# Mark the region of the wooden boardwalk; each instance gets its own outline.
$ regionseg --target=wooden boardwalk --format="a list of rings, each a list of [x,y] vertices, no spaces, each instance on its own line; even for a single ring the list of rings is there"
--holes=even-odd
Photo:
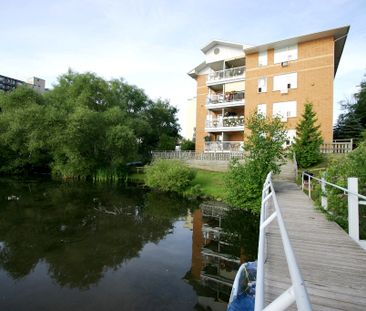
[[[345,310],[350,311],[355,310],[366,311],[366,251],[362,250],[336,223],[328,221],[324,214],[314,209],[313,204],[294,182],[282,181],[276,181],[275,186],[277,196],[292,245],[308,290],[313,310]],[[290,280],[286,260],[284,256],[281,239],[276,221],[272,221],[267,230],[268,252],[267,260],[265,264],[265,299],[267,303],[277,297],[286,289],[290,287]],[[289,310],[297,310],[295,303]]]

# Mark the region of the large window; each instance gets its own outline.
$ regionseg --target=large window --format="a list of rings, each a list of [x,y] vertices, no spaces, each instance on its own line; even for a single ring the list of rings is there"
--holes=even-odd
[[[257,113],[263,115],[265,118],[266,116],[266,104],[259,104],[257,107]]]
[[[290,101],[286,102],[281,102],[273,103],[273,116],[281,118],[282,121],[287,121],[287,118],[294,117],[296,117],[297,103],[296,101]]]
[[[267,92],[267,78],[265,77],[263,77],[258,79],[258,93]]]
[[[274,63],[276,64],[288,61],[296,60],[298,57],[298,50],[297,45],[291,45],[293,46],[288,46],[283,48],[279,48],[274,50]]]
[[[263,52],[259,52],[258,57],[258,66],[267,66],[267,51],[261,51]]]
[[[281,91],[286,90],[292,88],[297,88],[297,73],[289,73],[291,74],[286,74],[274,76],[273,79],[273,91]]]

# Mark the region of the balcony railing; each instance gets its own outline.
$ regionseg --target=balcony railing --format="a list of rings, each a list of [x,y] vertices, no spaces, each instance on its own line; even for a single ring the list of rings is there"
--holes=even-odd
[[[207,82],[209,83],[222,81],[223,80],[229,80],[243,77],[244,79],[245,72],[245,68],[246,67],[242,66],[240,67],[230,68],[225,70],[213,71],[208,74]]]
[[[231,116],[227,117],[224,117],[221,119],[207,120],[206,123],[206,128],[223,128],[240,127],[244,126],[244,116]]]
[[[243,102],[243,101],[245,97],[245,93],[242,91],[240,92],[233,92],[224,94],[222,93],[216,94],[212,94],[208,96],[207,97],[207,103],[208,105],[215,104],[220,104],[236,102]]]
[[[205,142],[205,147],[204,151],[207,152],[242,152],[244,144],[243,141],[214,141],[210,142]]]

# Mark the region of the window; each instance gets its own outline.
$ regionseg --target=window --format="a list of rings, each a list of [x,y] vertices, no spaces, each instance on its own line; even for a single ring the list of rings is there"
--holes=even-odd
[[[294,143],[296,135],[296,129],[290,129],[286,131],[286,136],[285,147],[292,145]]]
[[[258,57],[258,66],[267,66],[267,51],[261,51],[263,52],[259,52]]]
[[[266,104],[259,104],[257,107],[257,113],[263,115],[265,118],[266,116]]]
[[[290,101],[286,102],[283,102],[273,103],[273,116],[276,117],[280,117],[282,121],[286,122],[288,117],[289,118],[292,117],[296,117],[297,103],[296,101]]]
[[[283,91],[292,88],[297,88],[297,73],[289,73],[291,74],[287,74],[275,76],[273,78],[273,91]]]
[[[274,63],[276,64],[293,60],[296,60],[298,57],[297,53],[298,55],[297,45],[291,45],[293,46],[288,46],[283,48],[279,48],[274,50]]]
[[[267,78],[265,77],[263,77],[258,79],[258,93],[266,92],[267,90]]]

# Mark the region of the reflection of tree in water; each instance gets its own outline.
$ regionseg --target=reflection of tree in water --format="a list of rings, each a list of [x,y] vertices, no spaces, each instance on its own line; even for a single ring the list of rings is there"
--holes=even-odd
[[[157,243],[170,231],[175,220],[186,213],[187,203],[177,198],[135,189],[124,189],[114,186],[73,183],[40,182],[31,184],[27,183],[13,183],[0,183],[0,203],[0,240],[3,244],[0,248],[0,266],[8,272],[11,277],[15,279],[23,277],[30,273],[39,261],[43,260],[49,264],[49,274],[60,286],[87,288],[92,284],[97,283],[107,269],[116,269],[126,261],[137,256],[145,244],[149,242]],[[6,196],[14,193],[20,197],[20,201],[5,201]]]
[[[258,243],[259,217],[249,212],[237,209],[229,209],[226,213],[222,220],[222,229],[225,234],[223,237],[228,244],[228,252],[239,257],[244,257],[241,261],[251,261],[256,260],[257,255]]]

